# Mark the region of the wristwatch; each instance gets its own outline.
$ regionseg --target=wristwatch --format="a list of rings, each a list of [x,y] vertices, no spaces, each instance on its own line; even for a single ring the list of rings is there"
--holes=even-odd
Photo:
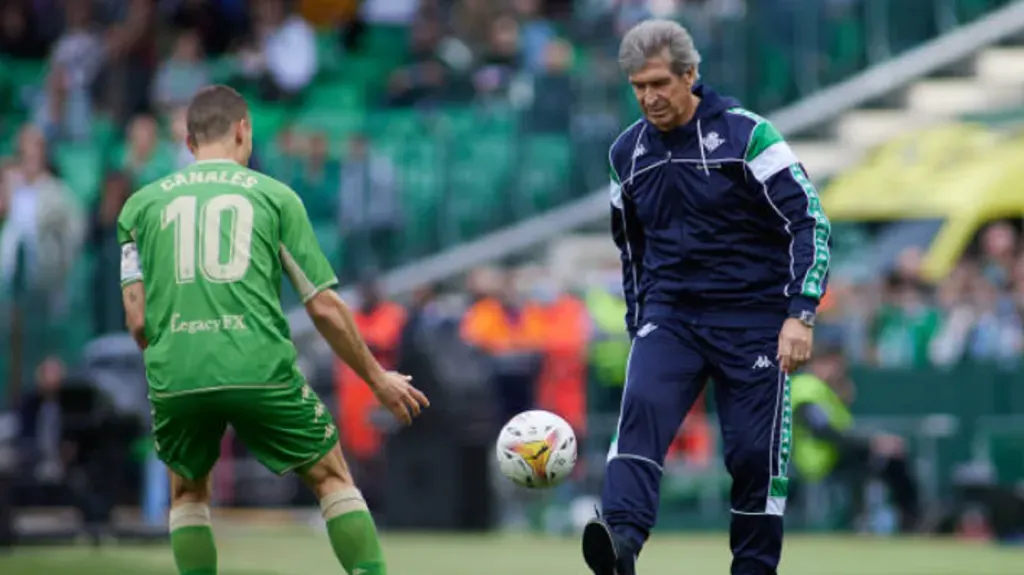
[[[815,324],[816,314],[811,311],[804,310],[798,313],[794,313],[790,315],[791,318],[796,319],[805,326],[809,328],[813,328]]]

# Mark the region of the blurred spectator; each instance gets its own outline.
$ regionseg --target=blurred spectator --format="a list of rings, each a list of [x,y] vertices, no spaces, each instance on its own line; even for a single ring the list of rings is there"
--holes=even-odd
[[[379,405],[372,390],[343,361],[335,360],[335,391],[339,406],[339,430],[342,446],[355,468],[361,484],[376,485],[381,483],[380,451],[381,431],[374,423],[372,417]],[[395,369],[399,358],[401,338],[406,321],[406,311],[400,306],[385,299],[376,280],[366,277],[359,285],[358,305],[352,310],[356,325],[374,356],[385,369]],[[371,490],[371,499],[375,500],[379,491]]]
[[[302,17],[315,27],[321,28],[346,23],[354,19],[359,10],[361,2],[357,0],[298,0],[298,10]]]
[[[127,0],[126,4],[119,4],[125,8],[124,14],[117,14],[115,20],[105,31],[105,51],[107,59],[100,75],[100,102],[116,123],[126,123],[127,119],[137,114],[147,112],[149,107],[150,83],[156,58],[156,36],[154,32],[156,21],[155,3],[150,0]]]
[[[840,348],[827,342],[819,345],[806,369],[792,378],[793,432],[795,437],[793,463],[800,481],[810,484],[826,481],[842,485],[848,490],[852,518],[866,523],[870,510],[864,500],[865,488],[870,479],[878,479],[886,485],[899,512],[899,527],[902,532],[916,529],[920,520],[919,480],[913,473],[903,438],[885,433],[872,432],[864,433],[854,428],[854,418],[849,409],[856,396],[856,387],[847,370],[847,362]]]
[[[81,90],[72,88],[71,76],[64,67],[55,65],[49,70],[35,110],[34,122],[50,140],[64,139],[69,140],[84,140],[91,135],[91,102],[88,94]]]
[[[898,279],[902,281],[916,282],[922,280],[921,269],[923,262],[924,254],[920,248],[915,246],[904,249],[900,252],[896,258],[895,273]]]
[[[541,11],[542,4],[541,0],[514,0],[513,4],[520,28],[520,44],[522,48],[523,63],[526,70],[532,72],[538,72],[549,67],[548,45],[555,40],[557,34],[552,23],[543,18]]]
[[[16,58],[27,59],[37,59],[45,57],[47,50],[45,39],[39,34],[39,28],[29,0],[6,0],[0,4],[0,53]]]
[[[66,2],[65,9],[66,29],[58,40],[50,57],[50,68],[44,90],[36,107],[36,123],[51,139],[58,138],[81,140],[90,136],[91,132],[93,101],[92,96],[93,85],[105,58],[104,46],[100,37],[93,28],[91,0],[84,0],[80,2]]]
[[[171,21],[176,28],[195,30],[199,36],[203,52],[212,56],[222,55],[236,44],[243,35],[245,22],[243,15],[232,10],[230,2],[222,2],[210,0],[177,0],[172,7]]]
[[[46,144],[42,131],[27,125],[20,133],[17,164],[7,172],[6,192],[8,196],[3,202],[7,207],[7,216],[0,237],[0,277],[8,293],[22,294],[29,293],[42,297],[51,305],[59,303],[72,265],[77,258],[81,242],[84,223],[76,203],[66,185],[54,175],[47,164]]]
[[[60,391],[65,372],[64,364],[57,357],[48,357],[36,369],[34,385],[26,395],[20,407],[20,444],[19,453],[22,469],[26,470],[39,483],[54,484],[63,481],[66,468],[74,454],[75,445],[64,439],[62,429],[62,413],[60,399]]]
[[[175,40],[173,50],[169,58],[162,63],[157,73],[153,86],[152,102],[163,111],[182,106],[187,106],[193,95],[211,82],[203,55],[199,34],[194,30],[183,30]]]
[[[970,359],[977,362],[986,362],[1004,365],[1013,365],[1017,363],[1024,348],[1024,338],[1021,319],[1010,298],[998,288],[994,281],[986,277],[977,277],[974,283],[971,298],[975,314],[974,328],[968,343],[968,351]]]
[[[525,294],[519,292],[520,284],[512,273],[487,270],[478,272],[476,277],[469,278],[476,284],[469,287],[478,291],[478,299],[466,310],[460,329],[463,340],[487,354],[493,363],[494,369],[492,384],[499,398],[499,419],[505,422],[519,412],[532,408],[535,404],[535,382],[540,369],[541,359],[537,325],[524,321]]]
[[[267,100],[292,100],[313,81],[318,65],[316,40],[313,28],[300,16],[289,11],[283,0],[255,0],[253,13],[255,45],[242,52],[242,67],[246,76],[258,83],[263,98]]]
[[[1015,261],[1013,272],[1013,282],[1011,295],[1019,313],[1024,313],[1024,254]]]
[[[117,219],[125,202],[132,191],[132,182],[126,174],[119,172],[111,172],[106,175],[100,197],[92,215],[89,239],[90,246],[97,257],[93,270],[93,328],[95,333],[101,335],[124,331],[125,324],[120,285],[120,251],[117,236]]]
[[[500,3],[489,0],[459,0],[454,5],[452,12],[452,27],[455,33],[474,53],[479,54],[486,52],[490,43],[492,35],[491,28],[493,22],[497,19],[501,7]]]
[[[304,164],[298,171],[292,185],[301,197],[312,220],[316,222],[332,221],[337,211],[338,191],[341,174],[340,161],[330,156],[328,137],[322,133],[318,133],[309,138],[309,147]]]
[[[180,169],[194,162],[194,157],[188,146],[187,137],[187,107],[183,107],[175,109],[171,114],[171,134],[175,150],[174,159],[174,167]]]
[[[305,151],[304,139],[300,138],[293,127],[286,125],[278,131],[272,152],[266,160],[266,167],[278,179],[296,189],[302,166],[301,154]]]
[[[528,329],[539,342],[543,358],[536,389],[536,407],[557,413],[569,422],[580,437],[586,434],[587,390],[587,347],[590,342],[591,325],[586,306],[580,299],[566,290],[548,269],[541,268],[528,289],[529,303],[523,308],[524,323],[533,323]]]
[[[616,4],[614,15],[614,27],[615,37],[620,38],[630,29],[638,23],[652,17],[653,15],[650,9],[648,0],[619,0]]]
[[[927,299],[922,286],[917,281],[904,281],[894,276],[889,278],[885,290],[885,299],[875,319],[873,330],[874,355],[876,364],[881,367],[893,368],[900,367],[920,367],[928,364],[928,352],[930,344],[940,325],[940,317],[937,310]]]
[[[543,56],[543,69],[534,77],[533,100],[529,116],[529,126],[532,131],[552,133],[565,133],[569,131],[572,117],[573,81],[569,74],[573,57],[572,46],[564,40],[556,39],[546,44]]]
[[[394,166],[389,157],[373,152],[365,135],[356,135],[350,140],[348,152],[341,168],[341,179],[338,217],[340,222],[340,229],[347,235],[343,240],[347,264],[351,273],[370,268],[381,269],[389,266],[396,249],[397,238],[401,231],[401,217]]]
[[[429,0],[363,0],[361,10],[362,17],[369,23],[391,25],[408,25],[414,21],[418,10],[423,4],[427,4]]]
[[[132,179],[141,186],[152,182],[168,174],[173,169],[173,158],[160,146],[158,122],[152,115],[140,115],[132,119],[128,128],[127,143],[120,164],[120,168],[131,175]]]
[[[502,17],[495,20],[490,26],[490,38],[481,63],[473,77],[473,82],[477,95],[489,99],[508,99],[517,73],[520,67],[519,34],[519,25],[512,17]]]
[[[982,264],[982,273],[997,286],[1003,287],[1008,285],[1017,257],[1017,232],[1010,224],[1003,222],[998,222],[985,228],[981,234]]]
[[[942,366],[955,365],[963,361],[1004,365],[1016,365],[1024,348],[1021,317],[1010,296],[1002,293],[987,277],[976,275],[965,279],[966,286],[959,294],[944,293],[946,299],[952,299],[957,296],[963,297],[951,305],[941,331],[932,346],[931,353],[933,363]],[[950,282],[946,292],[952,292],[954,285]]]
[[[389,78],[387,88],[387,104],[394,106],[407,106],[427,100],[434,100],[442,98],[446,90],[447,71],[440,57],[439,46],[441,39],[441,29],[439,23],[431,19],[421,19],[414,23],[410,32],[410,51],[407,63],[393,72]]]

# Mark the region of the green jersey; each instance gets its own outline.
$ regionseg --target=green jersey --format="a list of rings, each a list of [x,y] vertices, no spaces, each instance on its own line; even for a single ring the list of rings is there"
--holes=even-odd
[[[318,244],[304,206],[294,191],[272,178],[226,160],[199,162],[142,188],[127,201],[118,220],[118,237],[122,247],[121,286],[145,280],[145,335],[149,345],[144,354],[151,395],[158,397],[218,388],[278,385],[301,380],[287,322],[279,300],[282,272],[287,274],[304,302],[338,283],[331,267]]]

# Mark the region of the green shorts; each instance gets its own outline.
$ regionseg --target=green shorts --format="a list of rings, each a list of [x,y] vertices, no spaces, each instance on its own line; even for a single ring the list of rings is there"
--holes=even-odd
[[[211,389],[150,398],[153,410],[153,435],[157,455],[173,471],[186,479],[197,480],[207,476],[219,457],[222,438],[229,424],[251,454],[272,472],[282,475],[291,471],[303,472],[324,457],[337,442],[338,432],[330,414],[316,393],[307,384],[303,383]]]

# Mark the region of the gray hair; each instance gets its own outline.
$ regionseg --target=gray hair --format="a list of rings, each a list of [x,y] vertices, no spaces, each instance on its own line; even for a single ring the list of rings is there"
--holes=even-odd
[[[618,58],[621,69],[627,74],[633,74],[642,69],[650,58],[660,56],[666,49],[668,52],[671,72],[681,76],[692,68],[697,73],[701,57],[689,32],[677,22],[661,19],[652,19],[641,22],[628,31],[621,41]]]

